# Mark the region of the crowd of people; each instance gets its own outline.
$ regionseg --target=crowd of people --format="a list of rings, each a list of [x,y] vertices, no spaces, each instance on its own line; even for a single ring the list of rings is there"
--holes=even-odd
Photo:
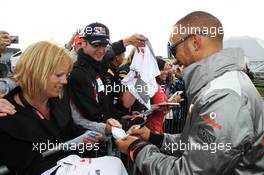
[[[115,146],[135,164],[140,173],[149,175],[166,174],[264,174],[264,111],[262,99],[253,84],[243,70],[246,68],[243,51],[239,49],[223,49],[223,40],[224,34],[220,32],[214,35],[201,31],[186,30],[181,34],[179,27],[191,27],[203,29],[212,27],[223,28],[221,22],[214,16],[206,12],[196,11],[185,16],[174,24],[170,37],[169,49],[173,58],[169,60],[161,57],[155,57],[160,73],[156,78],[157,90],[150,100],[153,112],[147,116],[141,114],[148,109],[136,99],[121,82],[129,72],[134,53],[140,48],[145,47],[148,38],[140,34],[135,34],[110,44],[110,32],[107,26],[97,22],[89,24],[81,31],[74,33],[68,43],[63,48],[46,41],[41,41],[31,44],[22,54],[16,64],[12,76],[0,78],[0,137],[2,141],[0,145],[0,162],[7,166],[11,173],[26,174],[40,174],[55,166],[57,161],[68,155],[78,152],[78,150],[66,151],[59,151],[52,156],[46,157],[38,150],[34,149],[36,144],[51,142],[56,143],[66,142],[90,130],[97,134],[93,137],[84,138],[83,142],[90,145],[99,144],[99,156],[106,155],[105,141],[111,136],[113,127],[122,128],[128,133],[127,137],[120,139],[115,139]],[[188,113],[184,127],[180,132],[174,132],[166,133],[165,117],[171,113],[177,119]],[[0,55],[11,44],[9,32],[0,32]],[[185,104],[187,108],[162,106],[159,104],[168,102]],[[126,59],[125,57],[126,47],[131,44],[134,48]],[[81,156],[90,157],[95,157],[93,150],[89,150]],[[120,86],[119,91],[107,91],[107,87]]]

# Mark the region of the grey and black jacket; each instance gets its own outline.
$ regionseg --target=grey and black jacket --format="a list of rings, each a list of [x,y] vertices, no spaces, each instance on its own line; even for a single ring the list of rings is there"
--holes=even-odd
[[[166,134],[159,136],[151,134],[150,141],[157,145],[147,143],[137,147],[138,151],[133,150],[134,153],[132,158],[135,162],[137,166],[143,174],[152,175],[176,175],[180,174],[187,175],[237,174],[242,175],[255,174],[264,174],[264,117],[263,100],[249,78],[242,70],[245,66],[244,55],[242,49],[224,49],[217,53],[190,65],[184,69],[184,77],[188,102],[189,111],[186,123],[183,131],[181,135],[172,135]],[[156,141],[160,139],[160,144]]]

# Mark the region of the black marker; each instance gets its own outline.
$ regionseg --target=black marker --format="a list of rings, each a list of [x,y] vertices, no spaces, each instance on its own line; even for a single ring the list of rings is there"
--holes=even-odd
[[[145,121],[138,126],[140,126],[139,129],[140,129],[146,125],[147,121]]]

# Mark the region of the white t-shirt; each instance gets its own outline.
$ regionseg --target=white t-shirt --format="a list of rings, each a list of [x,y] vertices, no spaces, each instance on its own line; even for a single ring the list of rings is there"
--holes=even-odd
[[[125,168],[122,162],[119,158],[111,156],[107,156],[96,158],[80,158],[79,156],[75,155],[71,155],[65,158],[64,158],[57,162],[57,166],[56,166],[49,170],[43,173],[42,175],[50,175],[57,167],[58,169],[55,175],[82,175],[86,174],[93,175],[127,175],[126,169]]]

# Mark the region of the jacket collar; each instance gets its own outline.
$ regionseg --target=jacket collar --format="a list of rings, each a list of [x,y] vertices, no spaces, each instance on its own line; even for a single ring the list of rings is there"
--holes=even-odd
[[[48,133],[49,130],[35,114],[30,106],[24,106],[19,105],[15,102],[14,97],[17,93],[21,92],[21,88],[18,86],[7,94],[5,98],[13,104],[17,108],[18,112],[11,116],[3,117],[0,121],[0,128],[6,132],[13,137],[28,141],[42,141],[49,138],[50,136]],[[52,133],[55,135],[59,135],[61,130],[69,124],[70,120],[70,113],[69,108],[64,105],[69,105],[64,103],[57,97],[49,99],[51,117],[56,120],[59,127],[60,128],[57,133]],[[66,99],[66,96],[62,97]]]
[[[200,90],[212,80],[220,76],[229,71],[239,70],[237,71],[239,71],[246,67],[244,66],[246,65],[243,50],[238,48],[232,48],[228,49],[224,49],[208,57],[201,60],[190,65],[184,69],[184,77],[186,91],[188,98],[192,99]]]

